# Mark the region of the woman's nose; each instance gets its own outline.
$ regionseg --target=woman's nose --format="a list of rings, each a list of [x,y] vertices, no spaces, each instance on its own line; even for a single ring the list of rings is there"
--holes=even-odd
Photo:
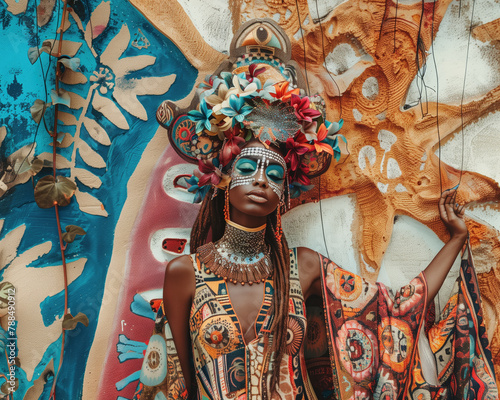
[[[266,176],[265,175],[264,171],[260,170],[259,170],[255,177],[254,181],[254,185],[258,186],[267,187],[268,185],[268,181]]]

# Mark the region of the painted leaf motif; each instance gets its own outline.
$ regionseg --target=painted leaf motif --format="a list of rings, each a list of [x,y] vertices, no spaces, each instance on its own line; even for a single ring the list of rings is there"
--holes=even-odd
[[[84,116],[83,123],[87,131],[92,138],[99,143],[106,146],[110,146],[111,142],[107,133],[101,125],[100,125],[94,120]]]
[[[39,124],[44,114],[46,109],[49,105],[42,100],[38,99],[36,99],[33,105],[30,109],[31,114],[34,121],[38,124]]]
[[[68,133],[63,132],[59,132],[56,140],[57,142],[57,147],[62,148],[66,148],[70,146],[74,141],[74,139],[72,135]],[[51,147],[54,143],[50,143]]]
[[[112,123],[116,126],[121,129],[128,130],[129,126],[125,118],[114,102],[110,99],[106,97],[101,96],[95,91],[92,103],[95,110],[101,113]]]
[[[40,208],[51,208],[56,204],[60,206],[65,206],[69,204],[76,190],[76,184],[68,178],[62,176],[58,176],[55,178],[51,175],[43,177],[39,180],[35,188],[34,196],[37,204]]]
[[[82,228],[78,226],[74,225],[69,225],[65,227],[66,232],[62,234],[62,239],[67,243],[72,243],[75,239],[76,235],[86,235],[86,231]]]
[[[80,312],[75,316],[73,317],[70,313],[66,314],[63,319],[62,326],[64,330],[71,330],[75,329],[79,321],[82,324],[87,327],[89,323],[89,319],[88,318],[84,313]]]
[[[91,172],[85,169],[81,168],[74,168],[72,172],[73,172],[74,175],[81,183],[90,188],[99,188],[102,184],[102,182],[100,178]]]
[[[97,168],[102,168],[106,167],[106,163],[102,157],[85,142],[83,140],[78,143],[78,147],[79,153],[85,163],[92,167]]]
[[[8,232],[2,240],[4,244],[0,253],[0,270],[7,266],[17,255],[17,249],[24,235],[26,228],[24,224]],[[9,246],[5,246],[5,243],[9,243]]]
[[[82,192],[78,189],[75,193],[75,197],[79,205],[80,210],[85,213],[95,215],[107,217],[109,215],[105,209],[103,204],[96,198],[90,194],[86,192]]]
[[[70,101],[70,108],[73,109],[77,110],[84,107],[86,103],[86,100],[81,96],[77,94],[72,92],[68,92],[71,100]]]
[[[61,78],[61,82],[70,85],[83,84],[87,82],[88,80],[86,76],[82,73],[77,71],[76,72],[71,70],[72,69],[66,69],[62,75]]]
[[[85,39],[91,48],[92,39],[96,38],[104,31],[107,26],[109,21],[110,11],[110,2],[103,1],[96,7],[92,13],[89,21],[87,24],[85,31]]]
[[[109,43],[104,51],[101,55],[100,59],[103,64],[109,66],[115,71],[116,63],[128,46],[131,38],[129,30],[126,24],[123,24],[119,32],[115,36]],[[115,75],[117,74],[116,70]]]
[[[61,169],[70,168],[72,167],[72,164],[66,158],[59,154],[56,154],[56,165],[57,169]],[[53,164],[53,154],[51,153],[45,152],[40,154],[36,157],[44,162],[44,166],[49,166],[50,168]]]
[[[57,91],[54,89],[51,90],[51,95],[52,103],[55,104],[59,104],[64,105],[69,107],[70,105],[70,97],[67,91],[61,88]]]
[[[54,0],[41,0],[39,5],[37,7],[37,22],[39,27],[45,26],[50,20],[51,17],[53,12],[54,6],[56,1]]]
[[[64,40],[62,41],[61,54],[58,54],[59,48],[59,40],[50,39],[45,42],[50,42],[51,51],[50,54],[54,56],[58,57],[62,55],[65,55],[69,57],[74,57],[80,48],[82,43]]]
[[[75,125],[77,124],[77,120],[75,116],[72,114],[60,111],[58,113],[58,121],[67,126],[71,125]]]

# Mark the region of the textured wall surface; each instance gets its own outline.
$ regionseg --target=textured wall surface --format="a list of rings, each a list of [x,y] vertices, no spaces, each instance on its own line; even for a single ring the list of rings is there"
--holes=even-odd
[[[187,238],[197,210],[190,196],[172,187],[172,177],[191,170],[168,145],[166,133],[153,118],[157,107],[166,98],[184,107],[192,101],[195,84],[214,71],[227,56],[233,33],[248,19],[268,17],[280,24],[292,41],[293,57],[305,73],[311,92],[318,92],[327,100],[329,120],[345,119],[342,132],[348,140],[350,155],[342,165],[334,165],[299,202],[284,218],[285,232],[292,245],[305,245],[328,255],[345,268],[396,287],[408,281],[426,266],[447,238],[435,207],[441,190],[459,185],[459,202],[468,202],[466,214],[496,368],[500,375],[500,214],[499,210],[500,86],[500,3],[496,1],[427,1],[235,0],[192,0],[74,1],[65,15],[62,2],[43,0],[39,4],[21,0],[0,0],[2,54],[7,62],[0,63],[0,182],[0,281],[15,287],[15,323],[18,388],[13,399],[48,399],[55,372],[59,370],[57,394],[58,399],[131,399],[154,318],[147,301],[159,295],[165,262],[176,255],[161,250],[163,238]],[[66,247],[69,313],[86,313],[90,324],[66,332],[64,362],[60,365],[64,308],[64,282],[54,208],[40,209],[34,201],[30,171],[23,172],[26,160],[43,159],[46,166],[32,181],[51,174],[52,140],[46,130],[53,130],[54,107],[49,108],[39,126],[31,119],[30,110],[36,99],[59,104],[58,123],[57,173],[75,181],[77,188],[69,206],[60,208],[61,225],[79,225],[87,232]],[[60,55],[79,60],[79,67],[65,69],[60,78],[65,93],[50,97],[55,85],[55,71],[57,43],[43,43],[54,39],[60,26],[64,34]],[[0,350],[8,352],[8,307],[0,302]],[[437,306],[443,306],[456,274],[455,268],[440,293]],[[0,380],[9,380],[7,358],[0,358]],[[47,48],[32,66],[27,55]],[[6,285],[0,288],[0,300],[6,299]]]

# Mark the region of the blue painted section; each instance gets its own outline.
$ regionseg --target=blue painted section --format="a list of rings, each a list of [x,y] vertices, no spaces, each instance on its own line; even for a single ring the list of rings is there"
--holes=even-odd
[[[97,169],[87,166],[80,157],[76,156],[76,167],[88,169],[103,181],[100,189],[90,189],[79,183],[80,190],[90,193],[101,201],[108,213],[108,218],[82,213],[75,201],[60,210],[62,228],[71,223],[83,227],[89,234],[77,237],[67,250],[67,261],[73,261],[83,257],[88,259],[82,274],[69,287],[69,306],[73,315],[81,311],[89,317],[89,327],[78,324],[74,330],[67,332],[63,366],[59,376],[56,397],[60,399],[81,399],[85,366],[98,322],[107,271],[110,262],[115,227],[127,196],[127,183],[145,148],[158,128],[155,118],[156,107],[165,99],[177,100],[185,97],[191,90],[198,72],[189,64],[177,47],[161,34],[127,1],[113,0],[111,4],[111,15],[108,27],[92,42],[97,54],[101,54],[125,22],[134,41],[139,28],[150,43],[149,48],[139,49],[129,45],[120,58],[148,55],[157,57],[155,64],[127,75],[127,79],[176,74],[177,79],[166,94],[161,96],[138,96],[139,100],[147,111],[148,121],[142,121],[129,114],[115,101],[129,125],[129,130],[119,129],[91,107],[86,111],[86,116],[98,122],[107,132],[112,143],[109,147],[96,143],[82,127],[81,138],[106,160],[107,168]],[[9,54],[9,62],[0,63],[0,126],[6,126],[9,132],[0,149],[0,158],[3,163],[7,156],[24,146],[36,142],[35,154],[52,151],[49,137],[42,124],[38,129],[28,111],[36,98],[50,101],[50,90],[54,88],[55,59],[44,53],[33,66],[26,56],[30,47],[42,44],[43,40],[53,38],[59,24],[62,2],[56,2],[56,10],[47,26],[37,28],[35,21],[35,2],[29,2],[25,14],[13,15],[7,11],[5,3],[0,1],[0,39],[3,55]],[[53,209],[40,209],[34,202],[32,183],[28,181],[9,190],[0,200],[0,217],[6,219],[0,235],[0,241],[9,231],[24,223],[27,228],[18,250],[19,254],[38,244],[49,241],[53,244],[51,252],[29,265],[34,268],[59,265],[61,261]],[[45,352],[36,366],[31,382],[21,368],[16,374],[20,381],[14,400],[21,400],[52,358],[57,370],[61,343],[60,336]],[[102,64],[93,56],[71,16],[71,27],[64,33],[64,39],[83,43],[75,57],[81,58],[81,71],[88,79]],[[49,326],[64,315],[64,291],[48,297],[39,305],[45,326]],[[79,13],[85,28],[91,13],[101,1],[90,0],[85,2],[75,1],[74,9]],[[86,98],[92,82],[76,85],[63,85],[65,89]],[[141,304],[139,300],[132,311],[151,318],[149,304]],[[70,159],[73,149],[72,145],[58,153]],[[60,131],[74,133],[76,127],[59,125]],[[136,346],[124,341],[124,345],[134,347],[137,354],[142,353],[144,344]],[[48,72],[45,91],[40,61]],[[40,399],[47,399],[51,390],[48,382]],[[61,107],[63,111],[73,113],[78,120],[82,110],[71,110]],[[119,384],[126,385],[139,377],[134,375],[124,380]],[[50,169],[44,169],[35,179],[51,173]],[[0,356],[0,370],[5,370],[5,358]],[[69,170],[59,170],[58,175],[69,175]],[[110,91],[104,95],[112,99]],[[0,274],[2,279],[7,267]]]

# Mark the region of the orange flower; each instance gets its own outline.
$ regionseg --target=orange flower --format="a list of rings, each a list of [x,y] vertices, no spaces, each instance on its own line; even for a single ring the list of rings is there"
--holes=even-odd
[[[273,85],[275,88],[275,93],[271,93],[271,96],[284,102],[286,102],[290,100],[292,94],[299,95],[300,91],[298,88],[288,91],[289,82],[287,81],[283,81]]]
[[[323,143],[322,141],[327,137],[328,131],[328,130],[323,122],[318,130],[317,135],[317,139],[314,140],[314,146],[317,153],[321,153],[323,150],[333,156],[333,150],[331,146],[327,143]]]

